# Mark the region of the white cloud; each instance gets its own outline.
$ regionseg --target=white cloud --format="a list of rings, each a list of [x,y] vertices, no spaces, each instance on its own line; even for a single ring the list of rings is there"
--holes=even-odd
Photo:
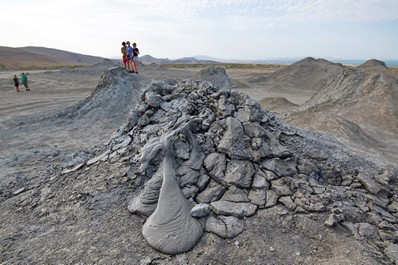
[[[325,1],[321,0],[311,1],[301,0],[299,1],[281,1],[276,5],[281,4],[279,8],[282,8],[284,14],[280,17],[285,20],[302,21],[311,21],[315,22],[320,21],[350,21],[367,22],[393,20],[398,20],[398,1],[384,0],[368,0],[364,1],[350,0],[333,0]],[[274,6],[277,11],[278,6]]]
[[[286,0],[270,0],[266,1],[252,0],[192,0],[188,1],[182,0],[150,0],[146,1],[138,0],[115,0],[106,2],[108,6],[119,5],[125,6],[126,10],[131,10],[133,16],[144,17],[179,19],[190,19],[207,18],[218,15],[223,16],[262,17],[269,17],[275,19],[287,21],[367,21],[394,20],[398,19],[398,1],[394,0]]]

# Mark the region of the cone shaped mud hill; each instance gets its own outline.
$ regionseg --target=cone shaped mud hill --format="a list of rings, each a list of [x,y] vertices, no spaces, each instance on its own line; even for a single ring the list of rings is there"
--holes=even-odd
[[[145,77],[141,75],[132,75],[130,74],[122,68],[111,68],[102,75],[97,86],[90,96],[76,104],[70,107],[58,114],[58,117],[64,117],[73,120],[82,120],[88,123],[95,121],[105,121],[112,122],[113,125],[122,124],[130,110],[137,102],[142,92],[142,88],[146,86],[150,81]]]
[[[294,89],[300,91],[316,91],[327,83],[332,78],[343,71],[344,67],[340,64],[333,63],[323,59],[315,59],[311,57],[308,57],[283,68],[262,78],[257,77],[258,82],[267,86],[271,86],[275,89],[286,90]]]
[[[232,79],[226,74],[225,68],[217,66],[210,66],[198,72],[194,77],[194,79],[202,80],[211,82],[214,86],[221,88],[232,88],[234,87],[234,83]]]
[[[376,69],[383,70],[388,69],[386,65],[383,61],[381,61],[374,59],[370,59],[372,60],[368,60],[364,63],[358,66],[358,68],[363,69],[378,70]]]

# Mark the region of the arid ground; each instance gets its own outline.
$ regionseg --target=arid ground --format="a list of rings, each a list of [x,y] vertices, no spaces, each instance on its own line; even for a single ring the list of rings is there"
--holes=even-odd
[[[128,185],[133,185],[119,171],[112,172],[113,167],[126,165],[126,161],[111,161],[109,168],[98,170],[98,175],[109,183],[103,186],[98,178],[83,179],[83,176],[95,176],[91,169],[72,180],[59,172],[91,159],[127,119],[130,109],[138,99],[141,92],[152,80],[166,80],[170,83],[204,75],[199,73],[205,66],[179,67],[153,64],[142,66],[139,75],[118,72],[120,79],[101,75],[105,70],[118,65],[108,60],[92,66],[59,70],[30,70],[28,75],[31,91],[15,91],[12,79],[14,74],[20,75],[21,71],[0,71],[0,199],[1,223],[0,227],[1,259],[3,264],[223,264],[392,264],[396,261],[397,223],[388,227],[395,231],[395,238],[385,252],[380,251],[381,247],[369,246],[341,226],[333,229],[323,227],[327,214],[286,214],[286,209],[280,205],[260,212],[253,218],[248,218],[246,231],[233,240],[224,240],[211,233],[206,234],[191,252],[171,257],[157,252],[147,245],[141,235],[142,219],[131,215],[126,210]],[[295,126],[324,133],[340,141],[342,145],[375,162],[397,165],[398,153],[398,111],[397,70],[386,68],[378,62],[370,62],[361,68],[332,64],[326,61],[309,58],[292,65],[223,65],[232,85],[261,103],[263,107]],[[118,83],[120,89],[108,92],[105,105],[101,94],[95,92],[106,84]],[[120,180],[112,185],[119,187],[110,193],[101,194],[120,173]],[[262,240],[254,236],[258,233],[267,240]],[[124,89],[133,86],[133,92]],[[127,186],[120,189],[124,181]],[[80,189],[81,193],[71,192]]]

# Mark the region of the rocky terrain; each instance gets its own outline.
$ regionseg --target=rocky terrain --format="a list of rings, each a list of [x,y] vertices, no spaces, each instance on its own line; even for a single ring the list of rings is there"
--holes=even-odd
[[[310,58],[311,68],[291,66],[296,72],[287,68],[271,73],[233,79],[222,68],[212,67],[196,73],[165,68],[155,65],[143,66],[141,75],[131,75],[119,67],[105,70],[93,91],[87,91],[85,99],[72,104],[62,100],[58,108],[48,108],[48,113],[38,112],[1,116],[1,145],[6,147],[1,151],[1,256],[3,264],[285,264],[396,264],[398,260],[398,165],[349,148],[329,135],[303,130],[290,125],[243,92],[254,83],[263,83],[255,89],[265,89],[273,82],[295,78],[303,92],[314,94],[303,104],[291,104],[291,114],[284,117],[293,121],[296,113],[334,107],[336,112],[353,105],[342,102],[350,93],[321,91],[315,88],[330,88],[333,80],[343,75],[341,91],[353,90],[352,78],[359,84],[370,82],[366,74],[355,80],[355,73],[380,64],[372,62],[355,70],[321,61],[315,61],[323,67],[313,66]],[[96,76],[99,65],[77,72],[40,73],[44,76]],[[313,83],[301,77],[316,72]],[[388,127],[381,127],[396,137],[394,126]],[[323,95],[318,107],[314,102],[318,95]],[[283,87],[288,91],[294,89],[286,83]],[[392,90],[386,82],[382,89]],[[318,76],[329,71],[331,76]],[[364,103],[359,96],[358,106]]]

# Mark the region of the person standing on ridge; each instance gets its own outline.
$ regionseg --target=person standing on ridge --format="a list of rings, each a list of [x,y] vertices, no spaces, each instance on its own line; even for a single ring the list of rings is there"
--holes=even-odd
[[[130,46],[130,42],[128,40],[127,42],[127,49],[126,47],[128,62],[128,67],[129,73],[134,73],[133,58],[133,47]]]
[[[139,50],[136,46],[138,45],[135,43],[133,43],[133,63],[134,67],[133,70],[134,68],[133,72],[134,70],[138,75],[139,58],[138,60]]]
[[[26,91],[30,91],[30,89],[28,83],[28,78],[26,74],[24,73],[22,73],[21,78],[21,83],[25,86],[26,90]]]
[[[128,68],[128,61],[126,48],[126,44],[123,40],[122,45],[121,51],[122,55],[122,60],[124,65],[127,70]]]
[[[17,92],[21,91],[19,89],[19,80],[17,76],[15,74],[13,79],[16,90]]]

